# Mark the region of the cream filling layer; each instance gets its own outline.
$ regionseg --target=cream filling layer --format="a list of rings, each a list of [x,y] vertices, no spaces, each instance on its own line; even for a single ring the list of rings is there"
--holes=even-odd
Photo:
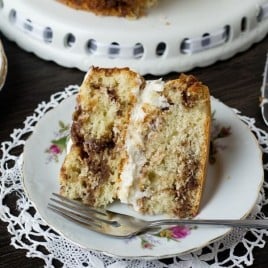
[[[147,196],[151,193],[139,191],[139,179],[142,167],[145,165],[146,159],[142,149],[144,146],[144,142],[143,137],[141,134],[143,123],[146,116],[146,112],[144,108],[146,104],[161,109],[169,107],[169,103],[165,97],[160,94],[164,88],[164,82],[160,79],[158,80],[147,81],[144,89],[138,98],[137,103],[133,109],[130,117],[130,121],[126,138],[125,144],[125,148],[127,152],[128,156],[128,161],[124,166],[121,175],[121,183],[120,188],[118,193],[118,197],[121,202],[133,205],[134,209],[138,210],[137,204],[137,200],[145,196]]]

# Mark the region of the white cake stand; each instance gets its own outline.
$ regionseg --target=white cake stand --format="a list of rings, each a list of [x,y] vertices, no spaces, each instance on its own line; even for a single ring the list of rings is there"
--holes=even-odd
[[[268,0],[161,0],[158,6],[150,10],[146,16],[136,20],[130,20],[122,18],[96,16],[88,12],[74,10],[54,0],[0,0],[0,30],[8,37],[24,49],[34,53],[45,60],[52,60],[63,66],[70,67],[76,67],[86,72],[91,65],[106,67],[119,67],[128,66],[143,74],[161,75],[173,71],[181,72],[190,70],[195,67],[207,66],[219,60],[230,58],[238,52],[246,50],[254,43],[259,41],[265,37],[268,31]]]

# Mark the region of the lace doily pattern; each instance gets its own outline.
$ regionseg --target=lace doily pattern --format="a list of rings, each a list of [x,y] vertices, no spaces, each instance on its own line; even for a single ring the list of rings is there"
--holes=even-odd
[[[43,259],[45,263],[45,267],[53,267],[54,261],[56,260],[62,263],[64,267],[105,267],[109,268],[118,267],[130,267],[162,268],[181,267],[185,268],[196,267],[243,267],[252,265],[254,258],[254,248],[257,247],[263,248],[265,244],[265,238],[268,234],[268,230],[250,229],[252,230],[239,229],[235,229],[223,238],[211,244],[204,248],[180,257],[173,257],[166,262],[163,260],[153,260],[121,259],[110,257],[102,253],[86,250],[74,244],[67,240],[45,224],[31,202],[26,196],[23,190],[21,169],[22,159],[21,151],[27,138],[33,131],[36,124],[45,113],[54,108],[63,100],[78,92],[78,86],[68,86],[65,90],[52,95],[49,102],[43,102],[39,104],[32,115],[26,118],[23,128],[14,130],[10,137],[11,140],[1,143],[0,154],[0,200],[2,205],[0,208],[0,219],[8,224],[7,228],[12,237],[10,242],[16,249],[27,249],[26,257],[37,257]],[[238,116],[249,128],[255,135],[264,154],[268,154],[268,134],[264,131],[256,127],[254,119],[241,115],[239,111],[233,110]],[[268,188],[267,182],[264,182],[258,201],[251,214],[251,217],[256,218],[268,219],[268,218],[261,209],[267,205],[268,201],[265,196],[265,192]],[[10,209],[15,206],[8,200],[16,200],[16,209]],[[243,255],[237,255],[236,250],[239,246],[239,252],[243,252]],[[268,163],[264,163],[264,169],[268,171]]]

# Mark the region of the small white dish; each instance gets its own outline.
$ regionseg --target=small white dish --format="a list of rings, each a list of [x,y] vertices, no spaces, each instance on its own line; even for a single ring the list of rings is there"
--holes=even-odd
[[[36,126],[35,130],[24,146],[23,181],[25,191],[45,222],[68,239],[86,249],[99,251],[109,255],[128,258],[164,258],[187,253],[201,248],[227,234],[232,228],[223,227],[199,226],[195,228],[181,227],[166,230],[159,235],[146,235],[138,236],[128,240],[112,238],[90,231],[83,227],[66,220],[46,208],[52,192],[59,192],[58,176],[60,167],[65,155],[66,138],[75,104],[75,96],[72,96],[47,113]],[[208,165],[208,174],[200,212],[196,218],[242,219],[249,215],[257,200],[263,181],[262,155],[257,141],[249,129],[230,108],[212,97],[212,109],[214,113],[212,139],[216,153],[216,163]],[[115,204],[112,209],[133,215],[137,215],[132,209],[121,204]],[[159,218],[158,216],[150,217],[137,216],[144,218]]]
[[[2,45],[1,40],[0,41],[0,91],[4,85],[6,79],[7,71],[7,59],[5,54],[4,49]]]

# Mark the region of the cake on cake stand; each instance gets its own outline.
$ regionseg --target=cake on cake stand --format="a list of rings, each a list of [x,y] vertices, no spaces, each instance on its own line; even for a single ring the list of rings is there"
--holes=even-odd
[[[207,66],[219,60],[223,60],[231,57],[237,53],[246,50],[253,44],[263,39],[268,31],[268,0],[244,0],[242,5],[240,0],[221,0],[217,1],[207,0],[172,0],[160,1],[157,6],[149,10],[147,15],[136,20],[114,17],[101,17],[88,12],[71,9],[55,0],[15,0],[11,1],[5,0],[0,0],[0,29],[6,37],[14,41],[22,48],[35,54],[45,60],[51,60],[65,67],[75,67],[86,72],[91,65],[106,67],[120,67],[127,66],[134,69],[142,74],[162,75],[172,71],[182,72],[198,67]]]

